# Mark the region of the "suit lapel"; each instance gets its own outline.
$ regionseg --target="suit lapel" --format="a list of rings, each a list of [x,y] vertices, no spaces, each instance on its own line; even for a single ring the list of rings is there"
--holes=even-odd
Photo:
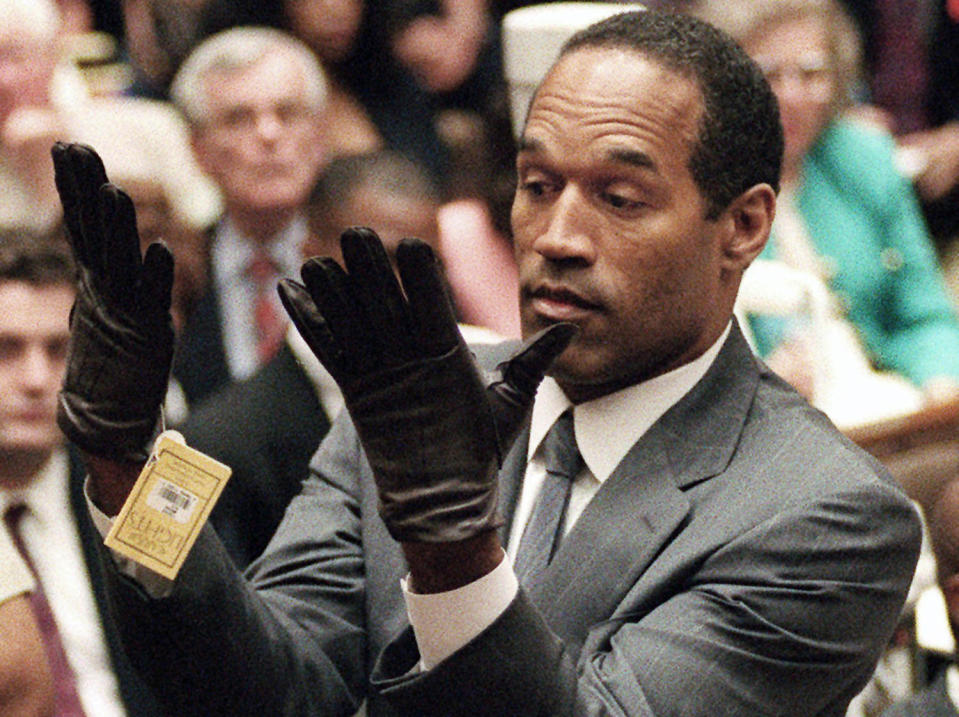
[[[758,383],[758,368],[748,346],[736,326],[705,377],[636,443],[588,505],[555,555],[544,581],[530,596],[555,631],[566,641],[581,646],[591,625],[610,618],[616,607],[679,527],[691,507],[684,488],[721,473],[733,455]]]

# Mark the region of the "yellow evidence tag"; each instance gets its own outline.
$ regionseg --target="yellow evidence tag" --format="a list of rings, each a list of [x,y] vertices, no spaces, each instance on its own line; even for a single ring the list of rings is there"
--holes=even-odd
[[[171,580],[175,578],[221,493],[231,473],[229,467],[186,445],[183,435],[171,430],[161,433],[147,462],[105,540],[106,545],[151,570]]]

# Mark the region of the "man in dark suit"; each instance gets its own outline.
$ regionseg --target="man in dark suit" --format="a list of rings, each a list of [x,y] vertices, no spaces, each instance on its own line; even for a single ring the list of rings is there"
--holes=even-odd
[[[163,695],[175,714],[349,714],[366,695],[370,714],[554,715],[619,714],[839,714],[866,681],[897,620],[919,550],[920,526],[911,505],[886,472],[754,358],[731,316],[741,274],[765,244],[774,211],[783,141],[774,97],[759,70],[728,37],[689,17],[649,12],[616,16],[574,35],[534,96],[520,145],[513,226],[520,271],[525,348],[502,346],[476,358],[491,374],[479,374],[460,341],[432,254],[422,242],[404,242],[396,252],[402,290],[375,235],[358,229],[341,237],[345,269],[329,259],[306,262],[300,283],[283,283],[285,302],[299,329],[344,390],[346,405],[311,464],[312,476],[292,503],[269,549],[241,580],[212,530],[204,531],[173,585],[124,565],[150,597],[118,573],[113,596],[131,657],[151,682],[181,687]],[[61,424],[89,455],[89,492],[99,514],[116,515],[125,499],[161,399],[132,395],[136,385],[162,386],[165,364],[144,359],[136,367],[108,361],[109,387],[68,379],[61,395]],[[104,173],[83,148],[61,148],[55,156],[65,206],[94,211],[69,211],[80,256],[119,238],[109,186],[92,202]],[[149,287],[140,323],[154,328],[163,316],[169,262],[155,246],[124,275]],[[161,335],[140,331],[152,343],[137,356],[165,356]],[[90,262],[87,271],[109,290],[114,272]],[[130,316],[130,301],[119,295],[104,316]],[[109,354],[94,344],[87,356],[70,360],[85,377],[84,361]],[[86,340],[85,309],[75,312],[75,338]],[[116,430],[118,412],[139,419],[128,429]],[[108,391],[107,400],[91,411],[88,400]],[[80,307],[98,303],[93,290]]]
[[[0,529],[19,541],[59,632],[56,640],[69,666],[54,674],[57,687],[57,714],[76,714],[67,710],[78,699],[87,715],[151,715],[157,712],[148,690],[134,675],[123,653],[115,627],[107,615],[102,570],[96,545],[96,535],[82,491],[82,471],[76,472],[55,420],[56,396],[63,379],[69,331],[67,318],[75,295],[73,265],[61,235],[38,237],[23,231],[0,233],[0,462],[0,511],[6,523]]]
[[[224,214],[210,232],[208,287],[190,314],[180,339],[173,371],[190,403],[195,403],[231,381],[247,378],[276,353],[287,322],[274,290],[278,277],[295,274],[307,232],[303,206],[326,155],[319,125],[326,94],[326,78],[310,50],[296,39],[275,29],[246,27],[228,30],[206,39],[193,50],[178,71],[171,87],[171,97],[188,122],[194,154],[200,167],[211,177],[223,196]]]

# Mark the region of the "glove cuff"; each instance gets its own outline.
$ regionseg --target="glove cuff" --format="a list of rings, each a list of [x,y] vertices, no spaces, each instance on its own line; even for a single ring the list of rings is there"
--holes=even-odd
[[[146,460],[157,429],[158,418],[127,418],[107,417],[107,411],[91,404],[78,395],[63,391],[59,395],[57,414],[57,424],[70,441],[89,454],[112,460],[127,462],[142,462]]]

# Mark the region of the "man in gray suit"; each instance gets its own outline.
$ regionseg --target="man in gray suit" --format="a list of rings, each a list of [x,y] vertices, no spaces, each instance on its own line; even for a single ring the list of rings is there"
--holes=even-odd
[[[766,242],[774,210],[783,140],[774,98],[756,66],[726,37],[691,17],[631,12],[592,26],[572,38],[534,97],[521,142],[513,217],[526,345],[480,354],[481,375],[459,339],[432,254],[422,242],[405,241],[396,252],[401,288],[375,235],[367,230],[347,230],[342,239],[345,269],[329,259],[309,260],[299,282],[281,283],[283,301],[304,337],[342,387],[347,407],[312,461],[310,477],[262,557],[241,577],[211,529],[203,532],[172,585],[115,560],[113,603],[131,658],[176,714],[350,714],[366,696],[370,715],[839,714],[865,682],[896,621],[919,550],[919,520],[893,479],[752,356],[731,314],[740,276]],[[60,403],[61,425],[88,456],[88,491],[100,519],[120,511],[152,433],[172,343],[165,320],[171,259],[155,244],[142,259],[124,250],[134,230],[124,195],[110,185],[89,149],[59,146],[54,153],[61,195],[84,276],[73,322],[76,346]],[[560,452],[574,459],[562,468],[551,457]]]

